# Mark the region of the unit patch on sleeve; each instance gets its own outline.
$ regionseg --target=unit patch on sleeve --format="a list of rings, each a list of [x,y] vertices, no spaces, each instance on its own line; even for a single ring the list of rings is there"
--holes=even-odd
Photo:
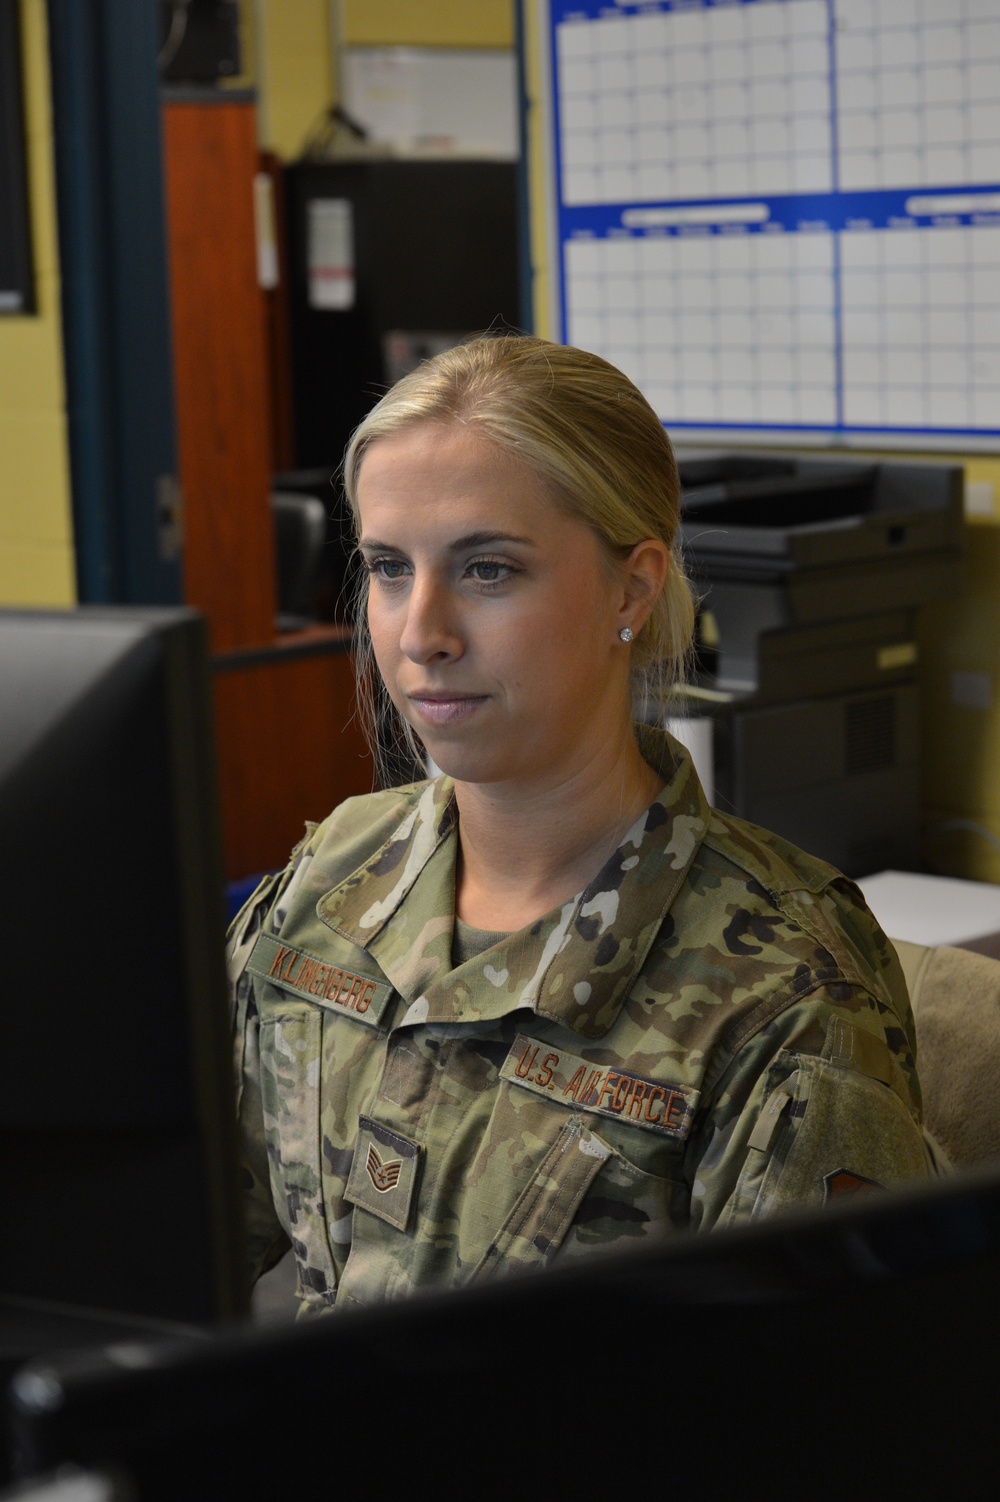
[[[500,1071],[501,1077],[569,1107],[586,1110],[683,1141],[690,1131],[700,1092],[691,1088],[662,1084],[624,1071],[593,1064],[564,1050],[557,1050],[537,1040],[519,1034]]]
[[[388,981],[336,966],[296,948],[284,945],[271,934],[260,933],[246,967],[255,975],[283,989],[326,1007],[346,1012],[367,1025],[377,1028],[394,992]]]
[[[857,1174],[842,1167],[825,1175],[823,1179],[824,1189],[824,1202],[845,1197],[884,1189],[883,1185],[874,1180]]]
[[[420,1154],[419,1144],[363,1115],[359,1119],[359,1133],[345,1196],[348,1201],[369,1211],[401,1231],[406,1230],[416,1189]]]

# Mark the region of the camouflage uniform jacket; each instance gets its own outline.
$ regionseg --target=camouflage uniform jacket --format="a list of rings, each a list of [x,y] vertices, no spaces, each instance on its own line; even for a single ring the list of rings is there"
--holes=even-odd
[[[480,1279],[683,1228],[705,1229],[928,1172],[915,1074],[912,1018],[895,954],[850,881],[772,835],[709,809],[686,751],[663,735],[643,732],[643,752],[669,782],[584,893],[456,969],[451,965],[457,820],[448,778],[350,800],[304,838],[285,872],[264,884],[234,924],[230,947],[240,1118],[249,1188],[249,1227],[255,1273],[274,1262],[290,1241],[296,1253],[303,1312],[394,1297],[420,1286]]]

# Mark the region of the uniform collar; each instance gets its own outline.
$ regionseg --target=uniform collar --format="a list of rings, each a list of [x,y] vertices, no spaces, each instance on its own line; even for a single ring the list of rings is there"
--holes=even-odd
[[[612,1026],[707,832],[710,812],[688,753],[664,732],[638,727],[642,755],[667,781],[662,793],[639,818],[594,880],[578,897],[454,970],[451,963],[458,819],[451,780],[443,777],[429,783],[395,833],[367,862],[319,901],[317,915],[339,934],[370,953],[398,992],[411,1004],[402,1023],[489,1023],[518,1008],[527,1008],[588,1038],[602,1037]]]

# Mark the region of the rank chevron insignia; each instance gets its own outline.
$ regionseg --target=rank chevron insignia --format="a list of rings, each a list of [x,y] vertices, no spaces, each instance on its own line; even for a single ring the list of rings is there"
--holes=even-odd
[[[395,1188],[398,1182],[402,1167],[402,1161],[398,1159],[384,1164],[373,1144],[369,1144],[366,1163],[367,1172],[376,1192],[385,1193]]]

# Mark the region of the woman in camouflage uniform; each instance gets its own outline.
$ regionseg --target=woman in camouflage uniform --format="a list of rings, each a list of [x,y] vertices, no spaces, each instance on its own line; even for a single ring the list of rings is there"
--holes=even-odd
[[[687,753],[662,731],[633,727],[632,697],[660,695],[679,672],[690,642],[694,609],[676,544],[680,487],[669,442],[654,412],[627,378],[598,357],[533,339],[485,338],[438,356],[391,389],[361,426],[349,447],[344,475],[365,568],[365,605],[359,624],[360,671],[377,666],[377,691],[443,775],[347,802],[304,838],[283,874],[266,882],[234,924],[231,948],[241,1122],[250,1187],[250,1228],[255,1273],[293,1245],[306,1312],[531,1268],[686,1228],[704,1230],[927,1173],[909,1006],[894,954],[850,881],[780,839],[709,808]]]

